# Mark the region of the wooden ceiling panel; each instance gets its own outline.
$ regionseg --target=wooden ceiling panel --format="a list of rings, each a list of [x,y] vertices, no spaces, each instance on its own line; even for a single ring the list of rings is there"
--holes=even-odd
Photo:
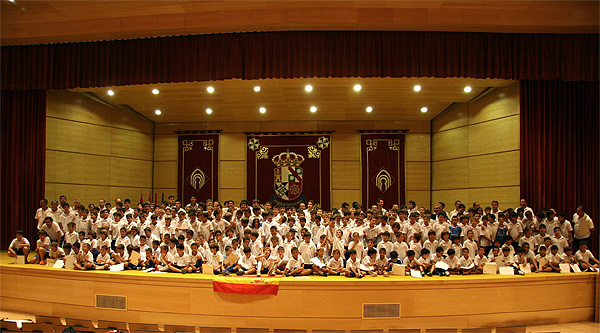
[[[114,96],[107,96],[108,88],[70,89],[77,92],[89,92],[112,104],[129,106],[146,117],[158,123],[186,122],[261,121],[303,121],[307,120],[330,121],[346,120],[358,121],[375,119],[385,121],[416,120],[430,120],[454,102],[467,102],[489,87],[507,86],[515,82],[508,80],[497,80],[414,78],[314,78],[302,79],[229,80],[222,81],[144,85],[116,87],[110,88],[115,92]],[[306,92],[304,87],[308,84],[314,86],[311,93]],[[215,88],[215,93],[209,94],[206,89],[209,85]],[[355,84],[360,84],[363,88],[357,93],[353,88]],[[415,84],[421,85],[422,89],[419,93],[413,90]],[[462,90],[468,85],[472,87],[471,93],[466,93]],[[316,106],[319,110],[315,113],[309,112],[310,106]],[[259,113],[259,107],[266,107],[267,111],[264,115]],[[214,112],[210,115],[205,113],[206,108],[211,108]],[[370,105],[374,111],[368,114],[365,110]],[[419,110],[426,105],[428,113],[423,113]],[[153,112],[159,108],[163,113],[158,116]],[[260,92],[253,91],[255,86],[261,86]],[[151,93],[155,88],[161,92],[157,95]]]
[[[599,29],[599,1],[459,1],[451,0],[429,1],[337,1],[333,0],[317,1],[272,1],[268,0],[224,1],[110,1],[65,1],[1,0],[1,27],[2,45],[84,41],[196,34],[257,31],[320,30],[370,30],[535,33],[597,33]]]

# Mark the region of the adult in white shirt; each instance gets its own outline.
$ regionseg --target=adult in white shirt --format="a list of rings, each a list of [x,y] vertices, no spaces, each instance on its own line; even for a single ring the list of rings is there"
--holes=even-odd
[[[48,211],[46,215],[50,217],[52,217],[53,221],[58,223],[60,217],[63,213],[63,212],[59,207],[58,203],[55,199],[51,202],[50,211]]]
[[[44,219],[44,223],[40,229],[41,230],[45,231],[50,241],[54,241],[58,242],[62,236],[63,234],[59,226],[56,222],[54,222],[52,217],[49,216]]]
[[[528,211],[530,211],[532,215],[536,215],[535,214],[532,208],[528,207],[528,203],[527,199],[522,198],[520,201],[520,206],[515,208],[515,211],[520,208],[523,208],[525,214]]]
[[[40,200],[40,208],[36,211],[35,218],[36,219],[38,220],[38,224],[37,228],[40,229],[44,223],[44,221],[45,217],[50,216],[51,210],[48,206],[48,200],[44,198],[44,199]]]
[[[581,205],[577,207],[577,210],[573,217],[572,221],[574,225],[574,248],[578,248],[581,242],[585,241],[589,244],[589,242],[592,231],[594,231],[594,225],[592,220],[585,212],[585,207]]]

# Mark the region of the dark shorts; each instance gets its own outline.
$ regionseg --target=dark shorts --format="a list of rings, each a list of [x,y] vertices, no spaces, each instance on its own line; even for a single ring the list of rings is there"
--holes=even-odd
[[[313,269],[313,264],[311,263],[309,264],[304,264],[304,267],[302,268],[307,269]]]
[[[17,248],[19,249],[13,248],[12,248],[18,256],[19,255],[24,255],[23,248]]]

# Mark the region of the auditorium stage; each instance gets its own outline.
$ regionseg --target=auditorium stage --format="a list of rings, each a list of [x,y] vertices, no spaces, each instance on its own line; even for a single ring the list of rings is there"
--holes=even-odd
[[[589,273],[565,274],[533,273],[522,276],[481,275],[419,278],[390,276],[366,277],[360,280],[342,277],[267,278],[279,285],[277,295],[244,295],[215,292],[213,286],[214,276],[201,274],[155,274],[136,271],[117,272],[99,271],[70,271],[35,265],[14,265],[4,252],[0,256],[0,294],[1,310],[82,319],[226,327],[255,327],[275,329],[371,329],[394,328],[455,328],[488,327],[577,322],[593,320],[598,307],[599,274]],[[364,318],[363,304],[400,304],[389,309],[394,318]],[[96,308],[96,295],[111,295],[125,297],[126,310]],[[249,283],[257,278],[236,276],[217,280]]]

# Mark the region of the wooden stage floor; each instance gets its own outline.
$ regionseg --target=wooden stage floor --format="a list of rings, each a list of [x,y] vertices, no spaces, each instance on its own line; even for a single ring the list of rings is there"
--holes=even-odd
[[[307,278],[279,277],[267,278],[280,284],[277,295],[244,295],[215,292],[212,287],[215,276],[203,274],[147,273],[139,271],[110,272],[106,271],[74,271],[35,265],[14,265],[5,253],[0,253],[0,310],[71,318],[112,320],[205,326],[324,329],[455,328],[492,327],[516,325],[555,324],[574,322],[592,321],[597,310],[598,273],[561,274],[533,273],[522,276],[480,275],[418,278],[396,276],[355,278],[311,276]],[[399,310],[395,318],[364,318],[364,304],[399,304]],[[96,308],[96,294],[126,297],[126,310]],[[249,283],[256,278],[231,276],[224,280]]]

